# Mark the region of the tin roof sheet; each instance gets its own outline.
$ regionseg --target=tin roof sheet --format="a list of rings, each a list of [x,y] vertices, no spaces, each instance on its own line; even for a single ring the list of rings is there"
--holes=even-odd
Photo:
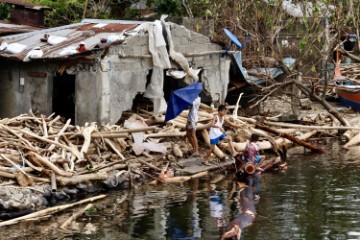
[[[24,25],[14,24],[12,24],[6,21],[0,21],[0,36],[8,35],[13,34],[17,34],[22,33],[29,32],[41,29],[41,28]]]
[[[0,57],[18,60],[22,61],[30,50],[38,46],[44,53],[40,59],[65,58],[81,53],[71,53],[63,55],[65,49],[73,48],[74,49],[79,46],[80,42],[84,42],[87,50],[100,49],[104,47],[104,44],[101,44],[101,39],[112,39],[122,36],[122,38],[127,38],[126,32],[133,30],[144,22],[136,21],[110,20],[86,19],[79,23],[59,27],[40,30],[27,33],[11,35],[2,37],[0,37],[0,42],[9,44],[14,43],[26,45],[26,48],[21,53],[13,54],[5,51],[0,51]],[[55,45],[50,45],[44,38],[45,34],[56,37],[63,37],[67,38],[65,41]],[[123,41],[116,41],[105,44],[107,46],[115,44],[121,44]]]

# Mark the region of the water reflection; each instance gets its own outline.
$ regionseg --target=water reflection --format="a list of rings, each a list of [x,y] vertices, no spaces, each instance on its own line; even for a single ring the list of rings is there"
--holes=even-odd
[[[221,217],[228,223],[237,210],[237,194],[233,192],[233,175],[219,172],[210,174],[208,178],[193,180],[182,185],[174,184],[151,186],[146,184],[128,191],[129,197],[124,201],[119,200],[124,196],[125,192],[115,191],[109,194],[107,199],[95,203],[97,210],[91,215],[82,217],[78,222],[83,225],[90,222],[98,228],[95,234],[83,235],[82,231],[62,232],[58,230],[59,226],[68,215],[58,215],[45,221],[32,223],[25,223],[0,229],[0,239],[92,239],[107,240],[118,239],[218,239],[222,231],[220,222],[216,220]],[[305,152],[302,148],[296,148],[290,151],[287,171],[266,173],[262,175],[260,199],[256,206],[257,214],[253,225],[244,231],[241,239],[263,240],[268,239],[307,239],[311,240],[318,239],[360,239],[360,167],[353,165],[360,162],[360,154],[358,150],[345,151],[341,149],[337,143],[330,143],[325,154],[313,154]],[[69,214],[78,209],[72,209],[65,212]],[[221,205],[213,205],[220,203],[218,196],[221,200]]]

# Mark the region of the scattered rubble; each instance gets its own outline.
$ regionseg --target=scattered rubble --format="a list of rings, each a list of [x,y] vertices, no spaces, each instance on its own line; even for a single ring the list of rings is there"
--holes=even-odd
[[[178,117],[164,124],[164,114],[154,114],[140,109],[138,113],[126,112],[118,125],[110,125],[100,126],[95,123],[90,123],[83,126],[74,126],[59,116],[37,116],[31,112],[15,117],[0,120],[0,176],[1,180],[0,220],[10,219],[9,212],[16,214],[23,215],[30,211],[37,211],[57,202],[73,198],[80,193],[96,193],[106,189],[128,186],[149,177],[157,183],[187,181],[195,177],[207,175],[207,171],[226,167],[219,163],[212,166],[196,166],[190,172],[191,166],[182,166],[183,160],[188,159],[192,153],[190,144],[186,142],[185,129],[187,111],[183,111]],[[354,112],[350,112],[348,121],[352,123],[352,127],[344,127],[327,112],[317,112],[313,110],[295,123],[279,122],[279,115],[274,117],[257,117],[249,118],[237,115],[240,110],[226,116],[230,121],[242,127],[237,130],[228,129],[228,133],[234,136],[236,150],[242,152],[251,133],[258,133],[262,139],[258,143],[261,151],[269,150],[286,160],[286,150],[296,143],[315,151],[322,151],[322,149],[310,142],[308,138],[326,134],[334,136],[341,131],[346,138],[350,140],[348,146],[358,144],[360,125]],[[207,129],[216,110],[202,103],[199,112],[198,134],[203,138],[199,139],[201,148],[206,148],[209,141]],[[219,145],[215,153],[217,159],[224,160],[228,153],[226,143]],[[274,163],[278,164],[282,163],[269,158],[267,162],[262,162],[262,168],[269,169]],[[239,107],[229,106],[230,111]],[[173,174],[164,176],[168,170]],[[187,161],[191,165],[197,162]],[[181,170],[188,167],[188,171]]]

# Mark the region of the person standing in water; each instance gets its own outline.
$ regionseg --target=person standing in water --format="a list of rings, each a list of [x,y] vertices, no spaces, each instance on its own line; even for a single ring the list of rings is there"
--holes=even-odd
[[[233,157],[236,153],[235,149],[234,149],[232,141],[232,137],[226,134],[222,126],[223,126],[224,122],[232,127],[236,128],[240,127],[236,125],[229,121],[225,119],[225,115],[227,114],[227,110],[225,105],[220,105],[218,108],[218,114],[214,116],[209,132],[210,142],[210,148],[208,152],[206,154],[202,163],[209,166],[209,159],[210,155],[214,152],[215,147],[220,141],[224,139],[228,141],[230,149],[231,154]]]
[[[190,109],[188,114],[186,128],[185,126],[186,131],[186,135],[189,141],[192,146],[193,150],[192,156],[194,157],[198,157],[200,156],[198,148],[198,142],[196,134],[196,127],[198,120],[198,111],[201,101],[201,99],[198,95],[193,102]]]

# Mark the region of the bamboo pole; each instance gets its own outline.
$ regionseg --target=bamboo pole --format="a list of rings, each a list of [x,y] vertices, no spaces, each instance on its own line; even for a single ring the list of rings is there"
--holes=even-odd
[[[56,174],[52,171],[51,172],[51,179],[50,177],[51,185],[51,190],[52,192],[56,192],[57,190],[56,178]]]

